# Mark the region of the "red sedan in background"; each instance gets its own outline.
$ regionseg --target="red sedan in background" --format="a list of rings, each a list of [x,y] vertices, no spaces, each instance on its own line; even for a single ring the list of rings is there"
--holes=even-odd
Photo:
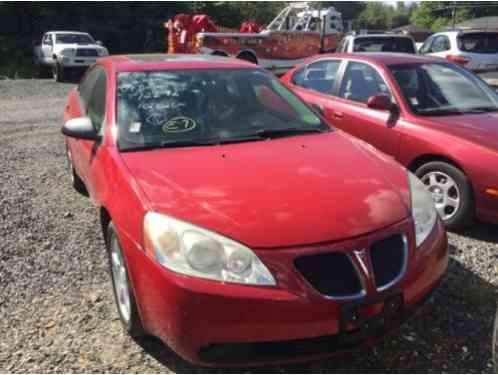
[[[446,236],[429,194],[417,178],[372,147],[330,127],[272,75],[254,65],[237,60],[206,56],[142,55],[103,58],[87,72],[78,88],[69,93],[63,130],[74,187],[89,194],[97,208],[109,256],[117,306],[124,327],[132,336],[156,335],[181,356],[193,362],[214,365],[295,361],[324,356],[371,342],[407,318],[436,287],[446,271],[448,260]]]
[[[476,216],[483,221],[498,223],[498,96],[489,86],[469,71],[440,59],[401,54],[380,53],[370,54],[355,53],[323,55],[310,59],[304,64],[288,72],[281,80],[307,102],[317,107],[333,125],[369,143],[398,161],[419,177],[432,194],[437,210],[449,228],[458,229],[470,224]]]

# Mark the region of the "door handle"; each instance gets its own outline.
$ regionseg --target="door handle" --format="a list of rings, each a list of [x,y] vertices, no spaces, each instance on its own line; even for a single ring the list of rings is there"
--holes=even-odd
[[[334,118],[338,119],[342,119],[344,116],[345,115],[341,112],[335,111],[333,113]]]

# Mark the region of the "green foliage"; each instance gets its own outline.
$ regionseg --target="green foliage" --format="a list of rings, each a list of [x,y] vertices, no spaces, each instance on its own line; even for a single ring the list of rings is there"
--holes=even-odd
[[[410,14],[416,6],[416,4],[408,6],[402,1],[397,3],[396,7],[379,2],[368,2],[364,10],[359,15],[355,26],[358,28],[380,30],[387,30],[408,24],[410,19]]]

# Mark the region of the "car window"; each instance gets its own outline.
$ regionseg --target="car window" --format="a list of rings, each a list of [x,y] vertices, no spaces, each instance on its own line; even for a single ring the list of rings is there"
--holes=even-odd
[[[430,49],[430,47],[434,39],[434,36],[431,36],[426,40],[420,49],[420,53],[424,54],[429,53]]]
[[[296,72],[293,78],[293,83],[304,88],[326,94],[331,94],[341,61],[339,60],[321,60],[309,65],[300,71]]]
[[[440,35],[435,38],[433,43],[430,48],[430,52],[434,53],[448,51],[451,47],[449,38],[445,35]]]
[[[43,44],[50,45],[54,44],[52,42],[52,38],[51,34],[46,34],[43,39]]]
[[[137,72],[122,72],[118,74],[117,85],[117,101],[118,145],[121,150],[143,149],[145,147],[160,147],[166,143],[172,147],[181,144],[196,142],[213,143],[236,142],[240,139],[258,140],[261,132],[288,128],[306,131],[329,129],[299,98],[282,85],[276,77],[259,69],[230,70],[204,69],[184,71],[180,70]]]
[[[90,44],[94,44],[95,42],[91,36],[87,34],[57,33],[56,36],[56,42],[62,44],[77,44],[81,45]]]
[[[366,103],[370,97],[381,94],[385,94],[391,96],[387,85],[375,68],[367,64],[358,62],[350,62],[346,69],[339,94],[340,97],[350,100],[359,102]]]
[[[498,95],[484,83],[465,70],[453,64],[435,63],[426,63],[424,64],[413,64],[395,65],[389,67],[411,109],[417,114],[428,116],[445,115],[455,115],[466,113],[494,112],[498,110]]]
[[[106,103],[107,81],[106,73],[103,69],[99,69],[95,84],[92,91],[88,104],[87,109],[87,115],[90,119],[95,129],[100,133],[102,126],[104,120]]]
[[[80,99],[80,103],[83,112],[86,112],[89,101],[96,81],[102,68],[97,66],[90,69],[85,75],[79,85],[78,90]]]
[[[416,52],[412,39],[405,37],[395,37],[375,36],[370,37],[360,37],[355,39],[354,46],[354,52],[391,52],[414,53]]]
[[[498,53],[498,33],[486,32],[481,32],[477,33],[466,33],[458,37],[458,46],[461,51],[475,53],[494,54]]]

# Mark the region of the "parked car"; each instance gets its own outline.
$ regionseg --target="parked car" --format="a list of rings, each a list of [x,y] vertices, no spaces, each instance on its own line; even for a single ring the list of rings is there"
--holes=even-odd
[[[415,43],[412,37],[404,34],[351,34],[344,37],[337,48],[336,52],[341,53],[366,52],[395,52],[415,54],[417,50]]]
[[[104,47],[100,41],[95,41],[91,35],[87,33],[70,31],[51,31],[44,34],[40,44],[35,45],[34,50],[34,62],[37,67],[40,76],[44,77],[47,72],[51,72],[53,77],[57,82],[61,82],[65,81],[69,73],[74,71],[78,71],[82,72],[95,63],[96,58],[109,55],[108,50]]]
[[[325,116],[335,126],[369,143],[398,161],[419,177],[432,194],[437,210],[449,228],[458,229],[470,224],[475,217],[490,222],[498,222],[498,95],[483,81],[467,70],[441,59],[403,54],[337,54],[313,58],[285,75],[282,80],[304,100],[321,108]]]
[[[474,30],[452,30],[436,33],[429,37],[424,43],[419,52],[427,55],[445,58],[470,70],[477,72],[494,71],[498,70],[498,31]]]
[[[294,361],[324,356],[372,341],[408,317],[436,287],[446,271],[448,260],[446,234],[428,192],[417,178],[367,144],[331,128],[271,74],[248,62],[212,56],[188,55],[138,55],[101,58],[69,95],[63,127],[73,185],[89,194],[98,209],[109,256],[117,306],[124,327],[132,335],[155,334],[181,356],[193,362],[214,365]]]

